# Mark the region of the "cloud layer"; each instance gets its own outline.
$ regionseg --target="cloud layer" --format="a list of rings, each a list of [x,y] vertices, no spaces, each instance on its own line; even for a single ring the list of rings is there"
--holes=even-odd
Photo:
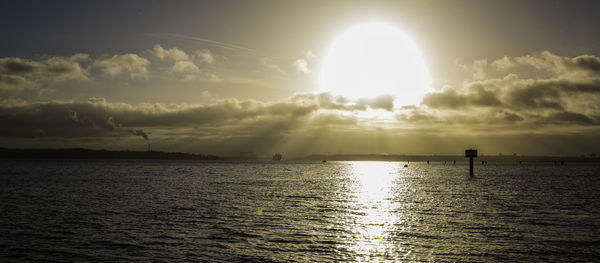
[[[99,86],[109,86],[125,82],[138,87],[144,86],[144,81],[170,81],[175,84],[179,81],[216,81],[221,80],[212,65],[217,62],[210,50],[202,49],[187,53],[175,47],[166,49],[159,45],[155,45],[152,49],[144,50],[138,53],[108,54],[93,57],[88,54],[76,54],[68,57],[52,56],[41,56],[35,59],[27,59],[15,57],[0,58],[0,93],[5,97],[36,100],[43,94],[59,93],[69,86],[75,86],[81,88]]]
[[[600,58],[591,56],[561,57],[548,52],[542,52],[542,54],[512,58],[505,57],[491,62],[484,60],[474,62],[472,67],[463,67],[472,74],[472,79],[467,79],[459,87],[447,86],[437,92],[428,94],[423,98],[420,116],[429,115],[422,120],[438,120],[440,116],[446,119],[459,120],[453,116],[457,114],[474,116],[480,123],[507,122],[516,122],[512,129],[533,128],[537,129],[553,126],[562,126],[576,130],[581,126],[598,125],[600,118],[600,62]]]
[[[67,57],[43,57],[34,60],[12,57],[0,58],[0,123],[0,142],[7,146],[79,146],[124,148],[144,144],[143,138],[164,149],[231,155],[241,151],[271,152],[285,150],[294,154],[323,153],[444,153],[446,149],[482,145],[498,151],[520,151],[530,153],[576,153],[580,151],[593,151],[598,145],[594,136],[600,129],[600,58],[593,56],[564,57],[548,52],[518,57],[504,57],[493,61],[479,60],[469,65],[458,65],[468,77],[458,84],[447,84],[426,95],[420,104],[404,106],[395,104],[393,94],[373,98],[351,99],[326,93],[300,93],[269,102],[252,99],[222,99],[211,97],[204,103],[134,103],[117,100],[108,100],[91,93],[87,101],[68,97],[60,99],[43,99],[44,95],[71,86],[83,88],[93,84],[104,87],[111,85],[135,85],[135,92],[145,93],[144,86],[154,83],[217,83],[233,77],[223,74],[229,65],[223,65],[228,59],[204,49],[191,52],[157,45],[139,53],[116,54],[93,57],[82,53]],[[254,65],[259,70],[284,77],[296,71],[302,75],[311,73],[309,61],[316,56],[308,52],[302,59],[288,61],[288,67],[269,58],[259,58]],[[168,94],[171,90],[167,85],[162,92]],[[241,86],[239,92],[249,88]]]

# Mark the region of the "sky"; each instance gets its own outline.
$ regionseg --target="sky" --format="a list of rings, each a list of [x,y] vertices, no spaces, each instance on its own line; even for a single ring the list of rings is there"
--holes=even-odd
[[[278,152],[288,157],[312,154],[460,154],[465,148],[478,147],[480,154],[559,155],[576,155],[600,152],[600,65],[599,4],[595,1],[27,1],[0,1],[0,147],[23,148],[76,148],[145,150],[150,142],[154,150],[187,152],[233,156],[246,151],[265,157]],[[402,80],[388,92],[371,94],[382,82],[368,78],[370,82],[353,85],[353,77],[374,67],[371,58],[408,50],[406,46],[377,50],[380,42],[344,53],[343,60],[327,60],[337,39],[352,28],[371,23],[384,24],[398,30],[417,48],[430,78],[426,88]],[[323,85],[324,63],[330,61],[334,69],[347,67],[353,70],[330,78],[351,82],[334,92]],[[400,57],[390,70],[404,76],[394,65],[412,67],[413,59]],[[345,45],[370,40],[359,36]],[[415,91],[423,91],[419,97],[409,97]]]

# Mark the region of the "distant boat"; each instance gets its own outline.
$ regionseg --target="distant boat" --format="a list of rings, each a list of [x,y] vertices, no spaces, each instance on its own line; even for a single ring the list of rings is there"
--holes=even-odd
[[[405,163],[404,167],[408,167],[407,163],[406,165]]]
[[[278,153],[276,153],[272,158],[273,161],[280,161],[282,158],[282,154]]]
[[[322,163],[328,162],[326,160],[322,160]]]

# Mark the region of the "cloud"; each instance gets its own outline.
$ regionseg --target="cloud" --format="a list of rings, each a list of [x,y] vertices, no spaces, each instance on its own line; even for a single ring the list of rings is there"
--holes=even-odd
[[[587,116],[583,114],[570,112],[558,112],[550,114],[541,120],[545,123],[554,123],[577,124],[581,124],[585,125],[592,124],[598,124],[598,122]]]
[[[327,93],[302,93],[274,101],[223,99],[216,93],[208,98],[204,104],[129,103],[110,101],[102,97],[113,98],[121,94],[92,93],[87,101],[70,101],[68,96],[56,101],[45,99],[26,101],[20,94],[26,92],[40,92],[44,89],[58,89],[75,82],[64,93],[83,87],[103,87],[125,78],[137,88],[145,88],[138,83],[158,80],[168,84],[196,85],[196,80],[218,80],[216,73],[228,61],[206,49],[187,53],[177,48],[165,48],[158,45],[139,54],[115,54],[95,58],[85,54],[77,54],[70,57],[57,57],[45,56],[36,60],[10,57],[0,59],[0,142],[8,143],[16,140],[33,142],[52,141],[59,145],[66,141],[83,144],[100,142],[125,145],[140,144],[142,140],[132,140],[131,133],[141,137],[151,130],[153,143],[178,150],[200,147],[210,153],[232,152],[250,149],[274,150],[281,145],[299,145],[308,149],[322,149],[330,141],[339,141],[339,147],[345,147],[341,139],[357,144],[365,137],[387,146],[385,140],[391,136],[408,136],[412,138],[466,136],[522,136],[528,134],[574,136],[578,134],[588,135],[600,131],[600,75],[597,57],[586,55],[571,57],[558,56],[549,52],[517,57],[504,57],[494,60],[479,60],[464,68],[469,77],[458,83],[450,83],[424,97],[420,105],[402,106],[394,105],[394,96],[386,95],[368,99],[352,99]],[[287,72],[293,72],[292,63],[287,59],[276,60],[266,57],[258,62],[263,68],[290,76]],[[311,59],[316,56],[307,53],[301,60],[307,63],[295,65],[302,73],[310,72]],[[259,68],[251,73],[267,73]],[[391,119],[381,116],[396,116]]]
[[[147,88],[141,86],[144,81],[151,80],[155,83],[163,83],[170,86],[182,88],[187,88],[191,80],[198,80],[206,82],[219,82],[221,78],[218,73],[222,66],[217,59],[210,50],[206,49],[197,50],[190,54],[175,47],[165,48],[156,44],[152,49],[146,50],[139,53],[117,54],[108,54],[98,57],[92,57],[87,54],[80,53],[69,56],[57,56],[41,55],[36,59],[9,57],[0,58],[0,95],[4,97],[25,99],[30,100],[41,97],[58,98],[58,95],[85,93],[85,90],[92,90],[102,86],[108,90],[118,81],[129,80],[123,84],[136,89]],[[102,96],[109,95],[102,92]]]
[[[88,99],[89,102],[94,103],[106,104],[106,99],[104,98],[100,98],[92,97]]]
[[[172,70],[174,73],[183,74],[197,74],[201,72],[199,68],[194,64],[188,61],[178,61],[173,65]]]
[[[175,47],[174,47],[170,49],[164,49],[162,46],[158,45],[154,45],[153,50],[152,48],[151,53],[157,57],[162,60],[168,59],[176,61],[189,60],[190,56],[183,51]]]
[[[358,119],[356,116],[337,113],[326,113],[320,114],[314,116],[311,120],[311,125],[322,126],[330,126],[334,125],[343,126],[355,125],[358,123]]]
[[[23,77],[22,76],[5,74],[0,74],[0,91],[16,91],[21,90],[32,84],[30,81]]]
[[[17,137],[31,137],[35,136],[58,137],[110,136],[120,132],[116,127],[132,127],[128,130],[136,131],[150,128],[165,129],[183,129],[187,127],[201,127],[205,130],[210,128],[223,129],[260,122],[279,121],[283,119],[296,122],[310,122],[311,120],[320,125],[327,120],[337,124],[352,124],[356,122],[353,112],[365,111],[369,108],[378,109],[391,109],[393,98],[385,96],[371,100],[354,101],[325,94],[300,94],[290,98],[276,102],[268,103],[252,100],[227,99],[204,105],[145,103],[135,105],[123,103],[109,103],[103,98],[91,98],[86,102],[60,102],[30,103],[14,105],[0,104],[0,122],[4,124],[0,132],[0,136]],[[45,130],[44,134],[39,134],[38,130]]]
[[[394,106],[393,102],[394,98],[390,95],[383,95],[369,99],[360,99],[352,100],[348,98],[340,96],[335,96],[327,92],[328,93],[311,94],[313,93],[297,94],[290,99],[295,103],[302,105],[312,104],[317,106],[321,109],[348,111],[364,111],[368,109],[381,109],[389,111],[392,111]]]
[[[495,78],[510,73],[519,72],[519,74],[528,77],[537,77],[542,76],[546,77],[553,76],[561,76],[573,78],[578,77],[593,77],[600,73],[600,58],[588,55],[583,55],[575,57],[565,57],[554,54],[548,51],[545,51],[538,54],[529,55],[514,57],[505,57],[489,62],[486,59],[474,61],[472,66],[461,66],[465,69],[471,72],[474,79],[481,79]]]
[[[211,51],[207,49],[203,49],[199,50],[196,50],[195,53],[196,57],[196,61],[200,63],[212,64],[215,60],[215,59],[213,56]]]
[[[10,57],[0,58],[0,72],[6,75],[17,76],[32,78],[45,78],[53,80],[78,79],[83,80],[87,80],[87,71],[80,65],[79,61],[83,61],[88,58],[87,54],[76,54],[70,57],[60,57],[56,56],[50,57],[37,61],[14,57]]]
[[[304,59],[299,59],[295,61],[294,62],[294,66],[296,67],[296,71],[299,72],[304,73],[308,73],[312,72],[308,69],[308,62]]]
[[[206,49],[197,50],[191,55],[189,55],[185,52],[175,47],[168,49],[166,49],[159,45],[155,45],[152,50],[145,51],[148,53],[159,59],[163,64],[167,61],[173,63],[168,72],[172,73],[175,78],[187,81],[192,80],[196,80],[217,81],[221,79],[214,73],[208,70],[207,66],[216,61],[210,50]],[[201,65],[204,68],[200,68]]]
[[[452,109],[463,108],[473,106],[498,106],[502,104],[498,98],[496,93],[480,83],[475,83],[467,87],[467,92],[463,93],[459,93],[451,87],[446,88],[440,92],[430,93],[423,98],[422,103],[434,108],[448,108]]]
[[[148,75],[148,70],[147,68],[150,63],[148,60],[135,54],[131,54],[115,55],[108,57],[99,59],[94,62],[93,66],[101,71],[104,75],[112,77],[119,75],[124,74],[128,75],[130,79],[142,78],[146,78]]]
[[[192,80],[201,80],[205,81],[216,82],[222,80],[216,74],[201,70],[197,65],[189,61],[178,61],[171,67],[170,72],[175,76],[180,79],[189,81]]]
[[[572,59],[572,61],[576,68],[579,68],[587,70],[591,72],[592,73],[600,73],[600,58],[592,56],[586,55],[582,56],[579,56]]]
[[[31,74],[36,72],[40,70],[44,65],[40,62],[24,60],[24,59],[13,57],[9,57],[0,59],[0,68],[1,70],[10,74]]]
[[[24,140],[34,138],[50,142],[66,141],[73,142],[78,141],[87,145],[104,142],[97,147],[128,147],[137,143],[130,139],[131,134],[144,138],[144,134],[148,137],[147,130],[153,130],[153,143],[160,149],[199,151],[218,154],[232,154],[246,150],[261,152],[280,151],[282,145],[294,146],[297,152],[325,150],[322,146],[348,147],[373,136],[379,134],[385,138],[402,135],[408,138],[426,138],[422,136],[463,136],[465,132],[473,136],[528,133],[533,131],[537,134],[564,132],[568,134],[593,132],[600,124],[596,117],[576,112],[562,111],[547,112],[531,111],[522,112],[496,107],[486,107],[474,112],[432,108],[425,106],[407,106],[397,109],[393,109],[393,96],[384,96],[370,100],[354,100],[326,93],[316,94],[306,93],[293,96],[279,101],[267,103],[254,100],[224,99],[201,105],[148,103],[132,104],[107,101],[103,98],[94,97],[84,102],[53,102],[35,103],[3,101],[0,105],[0,142]],[[396,115],[396,126],[382,126],[376,116],[365,119],[359,115],[372,109],[392,109]],[[388,152],[393,149],[380,145]],[[345,138],[346,144],[342,143],[341,138]],[[112,138],[108,144],[106,138]]]
[[[56,87],[60,87],[66,83],[72,83],[81,84],[89,80],[90,76],[88,69],[85,65],[89,59],[88,54],[76,54],[69,57],[51,56],[42,55],[40,59],[35,60],[13,57],[8,57],[0,58],[0,96],[7,98],[14,98],[27,99],[34,98],[53,92]]]
[[[507,121],[512,122],[520,121],[524,120],[524,118],[517,114],[509,112],[499,112],[497,116],[498,117]]]
[[[316,58],[316,55],[310,51],[307,51],[304,56],[304,58],[296,59],[293,63],[296,69],[296,72],[303,73],[311,73],[312,71],[309,67],[309,61],[310,61]]]
[[[55,78],[70,79],[74,79],[87,80],[87,70],[83,69],[77,60],[85,60],[87,55],[85,54],[77,54],[69,58],[58,57],[54,57],[48,58],[45,62],[46,66],[45,70],[48,74],[52,74],[58,76]]]
[[[367,106],[372,109],[381,109],[389,111],[393,111],[394,103],[394,97],[390,95],[382,95],[377,97],[369,99],[359,99],[357,105],[362,105]]]
[[[572,57],[562,57],[546,51],[536,55],[532,55],[516,57],[506,57],[490,62],[483,60],[476,61],[469,69],[473,79],[467,79],[459,86],[448,86],[438,91],[427,94],[422,101],[423,110],[451,118],[451,114],[458,111],[467,112],[474,116],[481,116],[482,119],[489,118],[499,121],[517,121],[528,127],[558,125],[598,125],[599,107],[594,107],[600,100],[600,71],[598,67],[600,63],[600,58],[587,55]],[[455,121],[461,119],[454,116]],[[404,119],[411,119],[405,115]]]

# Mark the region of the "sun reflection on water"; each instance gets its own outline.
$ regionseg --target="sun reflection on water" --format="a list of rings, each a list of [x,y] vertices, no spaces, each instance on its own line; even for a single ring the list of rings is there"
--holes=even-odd
[[[352,197],[352,219],[346,227],[352,232],[352,240],[347,241],[348,248],[355,256],[357,261],[367,261],[381,259],[398,259],[403,252],[394,245],[392,234],[397,231],[398,226],[401,221],[401,215],[398,211],[399,204],[393,201],[394,193],[398,187],[403,187],[396,182],[401,175],[400,163],[390,162],[350,162],[349,178],[351,182],[348,190],[353,192]]]

